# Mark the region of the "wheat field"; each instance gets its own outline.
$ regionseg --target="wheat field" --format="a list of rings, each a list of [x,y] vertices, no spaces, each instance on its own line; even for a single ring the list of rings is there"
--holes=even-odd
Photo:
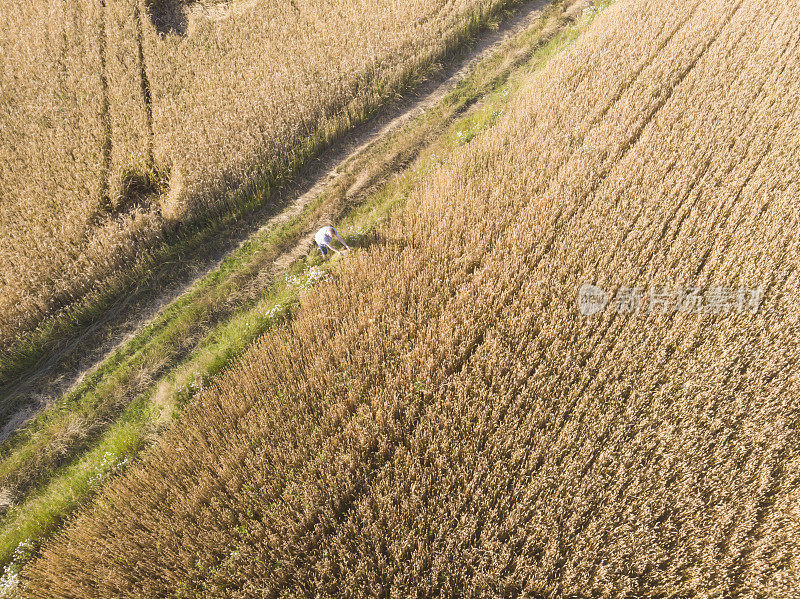
[[[264,190],[308,160],[324,144],[366,118],[374,109],[471,34],[507,2],[499,0],[268,0],[234,0],[228,3],[173,0],[28,0],[2,3],[0,17],[0,187],[0,358],[62,313],[67,320],[81,302],[92,303],[132,276],[128,270],[177,229],[240,207],[243,190]],[[163,24],[166,12],[187,9],[183,28],[173,17],[170,28]]]
[[[800,597],[800,470],[797,285],[798,241],[800,5],[747,0],[677,3],[623,0],[605,11],[574,47],[528,80],[499,124],[467,145],[430,177],[370,243],[343,262],[336,275],[304,298],[300,315],[282,330],[268,334],[194,402],[183,419],[141,463],[122,475],[23,572],[27,597],[525,596],[530,597]],[[582,315],[576,300],[583,283],[616,290],[665,285],[683,288],[764,288],[763,301],[741,312],[709,299],[695,310],[648,310],[643,304]]]

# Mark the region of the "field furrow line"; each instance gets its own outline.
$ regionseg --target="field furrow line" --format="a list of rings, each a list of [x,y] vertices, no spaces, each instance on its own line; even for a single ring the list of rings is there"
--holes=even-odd
[[[739,187],[722,208],[715,215],[712,226],[720,230],[724,229],[745,191],[753,181],[773,149],[773,141],[778,132],[787,126],[787,123],[792,123],[792,118],[785,121],[777,120],[767,136],[768,141],[765,148],[760,154]],[[707,264],[712,266],[714,262],[708,263],[708,259],[715,250],[719,251],[718,247],[712,245],[707,247],[695,273],[695,277],[699,276]],[[796,104],[793,110],[796,116],[800,107]]]
[[[777,122],[771,133],[765,149],[760,154],[739,188],[727,203],[722,211],[718,211],[714,218],[712,228],[723,229],[732,212],[745,190],[750,184],[771,151],[772,147],[772,137],[781,127],[785,123]],[[695,278],[699,277],[708,263],[708,259],[716,248],[710,244],[704,251],[694,273]]]
[[[106,32],[107,22],[107,0],[100,0],[99,4],[98,37],[99,73],[101,94],[100,117],[104,136],[101,149],[102,162],[101,164],[100,203],[110,207],[110,184],[113,144],[113,135],[110,111],[109,88],[107,69],[107,36]]]
[[[583,133],[581,137],[584,138],[589,130],[601,122],[612,108],[618,104],[625,92],[632,88],[649,66],[653,65],[658,58],[669,45],[678,32],[691,21],[698,7],[702,4],[702,0],[693,5],[687,16],[676,25],[654,52],[651,52],[646,60],[642,61],[631,77],[619,87],[617,91],[602,109],[598,115],[589,117],[586,125],[582,127]],[[579,158],[580,149],[576,147],[571,153],[568,159],[562,159],[556,168],[556,174],[550,181],[560,181],[571,168],[572,160]]]
[[[635,283],[645,274],[645,270],[655,264],[654,260],[660,248],[673,246],[681,232],[682,226],[702,197],[702,193],[693,193],[697,189],[701,189],[715,159],[712,148],[710,153],[704,161],[703,165],[683,194],[673,203],[674,209],[663,217],[663,224],[657,238],[647,240],[651,245],[651,250],[641,262],[638,272],[631,282]],[[755,119],[759,112],[758,107],[761,100],[768,97],[772,87],[767,90],[767,83],[774,84],[774,70],[765,74],[756,85],[754,94],[748,101],[747,112],[742,116],[747,120],[743,121],[741,138],[745,140],[744,156],[749,155],[749,150],[757,136],[748,133],[760,133],[759,124]],[[645,205],[641,204],[636,220],[632,222],[617,247],[618,251],[627,245],[645,209]],[[794,44],[787,44],[775,64],[784,64],[776,78],[780,78],[788,63],[785,59],[797,49],[798,38],[794,38]],[[727,160],[727,166],[723,165],[721,173],[714,171],[714,180],[726,179],[738,165],[738,160]],[[743,76],[750,76],[750,71],[744,68],[736,68],[734,79],[727,89],[733,89],[744,81]],[[669,228],[673,229],[672,237],[664,244]],[[715,221],[711,224],[712,228],[724,229],[724,221],[718,228]],[[733,206],[741,195],[741,190],[729,206]],[[753,86],[752,78],[745,81],[747,87]],[[693,155],[697,155],[701,148],[696,148]],[[695,198],[690,203],[686,203],[691,197]],[[710,148],[703,148],[707,153]],[[670,320],[673,315],[666,315]],[[758,163],[765,157],[762,155]]]
[[[636,147],[644,132],[658,114],[667,104],[673,96],[677,88],[681,86],[694,69],[698,63],[707,53],[713,44],[718,40],[722,30],[730,24],[732,20],[743,4],[744,0],[739,0],[734,8],[724,20],[719,32],[706,42],[698,54],[693,58],[689,64],[679,75],[673,85],[668,88],[665,95],[657,101],[655,106],[649,111],[641,124],[623,146],[622,150],[618,158],[610,165],[608,169],[600,178],[601,182],[611,170],[624,161],[626,156]],[[596,186],[591,190],[594,192]]]
[[[681,29],[692,20],[697,9],[703,3],[702,0],[693,5],[686,18],[676,24],[648,58],[642,62],[632,75],[632,77],[622,84],[617,90],[610,101],[601,109],[597,115],[590,118],[586,127],[587,130],[603,120],[612,108],[617,104],[628,89],[632,87],[649,65],[650,66],[654,62],[659,54],[666,48]]]
[[[647,127],[668,102],[677,87],[682,83],[720,34],[716,34],[704,44],[700,53],[691,60],[689,64],[679,75],[676,80],[666,91],[633,134],[619,144],[613,156],[605,160],[605,167],[591,177],[591,182],[586,190],[580,190],[580,197],[584,199],[572,203],[566,208],[560,208],[553,220],[552,232],[542,246],[549,249],[559,237],[562,230],[571,222],[582,214],[588,204],[586,198],[593,196],[599,187],[624,160],[627,155],[633,150]],[[729,23],[744,1],[740,0],[723,21],[720,31]],[[553,179],[545,195],[558,195],[558,188],[561,184],[559,179]],[[533,268],[537,267],[538,261],[533,263]],[[566,160],[564,164],[569,164],[572,160]],[[577,155],[573,152],[572,159]]]
[[[155,178],[154,138],[152,97],[152,93],[148,73],[148,68],[146,62],[144,48],[144,36],[142,20],[142,8],[139,0],[135,0],[133,11],[133,19],[135,23],[136,31],[137,61],[138,59],[140,85],[142,101],[145,113],[147,141],[147,166],[150,170],[150,176]]]

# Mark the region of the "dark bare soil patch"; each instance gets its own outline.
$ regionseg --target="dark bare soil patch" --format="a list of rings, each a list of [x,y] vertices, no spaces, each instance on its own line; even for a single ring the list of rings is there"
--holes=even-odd
[[[151,21],[158,32],[163,35],[175,34],[181,36],[186,35],[188,28],[190,17],[191,6],[196,3],[177,0],[152,0],[148,5],[148,11]]]

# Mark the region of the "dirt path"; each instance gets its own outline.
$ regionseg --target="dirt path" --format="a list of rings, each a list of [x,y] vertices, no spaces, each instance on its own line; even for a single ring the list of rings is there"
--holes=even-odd
[[[177,268],[167,269],[151,283],[122,299],[101,319],[39,363],[34,371],[0,390],[1,403],[12,408],[12,412],[0,413],[0,443],[39,411],[77,384],[157,316],[160,311],[190,289],[193,284],[218,268],[222,261],[255,234],[285,224],[296,216],[337,178],[342,167],[437,103],[464,78],[477,63],[490,55],[506,40],[530,26],[549,2],[545,0],[533,0],[523,3],[495,29],[487,31],[466,50],[450,59],[444,68],[432,75],[407,96],[383,107],[374,118],[356,128],[334,143],[300,171],[291,184],[281,191],[275,202],[243,218],[218,240],[214,249],[186,262]],[[268,273],[258,277],[259,281],[278,276],[312,247],[314,230],[319,223],[314,223],[293,246],[279,256]],[[276,214],[275,205],[284,207]]]

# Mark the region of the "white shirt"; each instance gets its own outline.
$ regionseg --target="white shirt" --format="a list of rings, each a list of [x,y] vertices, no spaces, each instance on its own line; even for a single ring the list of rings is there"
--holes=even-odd
[[[333,238],[336,233],[333,227],[327,226],[320,229],[315,235],[315,241],[318,246],[329,246]]]

